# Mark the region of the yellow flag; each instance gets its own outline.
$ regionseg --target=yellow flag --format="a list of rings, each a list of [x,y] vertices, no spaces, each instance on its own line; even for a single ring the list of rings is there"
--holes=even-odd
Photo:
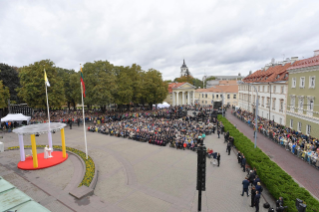
[[[46,72],[44,69],[44,79],[47,86],[50,87],[50,84],[47,77]]]

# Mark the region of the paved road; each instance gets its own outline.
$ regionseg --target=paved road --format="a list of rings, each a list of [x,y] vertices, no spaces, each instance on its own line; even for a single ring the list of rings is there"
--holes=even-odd
[[[275,162],[284,170],[295,179],[296,182],[301,186],[306,188],[315,198],[319,199],[319,171],[315,168],[311,166],[307,163],[303,161],[271,140],[260,133],[258,133],[257,142],[257,146],[265,153],[270,156],[273,161]],[[253,141],[254,141],[253,133],[253,129],[231,114],[228,110],[226,117],[231,123],[236,125],[237,129],[239,130],[246,136]]]
[[[81,170],[76,159],[71,157],[64,163],[47,169],[34,171],[22,171],[17,169],[16,165],[19,160],[19,150],[0,153],[0,172],[3,177],[46,207],[53,211],[90,211],[133,212],[193,212],[197,211],[196,173],[197,157],[195,152],[188,150],[177,150],[173,148],[156,146],[127,139],[111,137],[102,134],[87,132],[89,154],[95,161],[99,171],[99,179],[93,196],[88,197],[78,201],[67,193],[72,187],[72,182],[76,181],[76,177]],[[250,198],[240,196],[242,189],[241,183],[246,174],[239,168],[234,151],[229,157],[225,152],[226,147],[222,139],[218,139],[216,135],[210,135],[205,139],[206,146],[221,154],[221,167],[213,167],[208,161],[207,166],[206,189],[202,197],[202,211],[243,212],[253,212],[254,208],[249,208]],[[74,127],[72,130],[66,129],[66,145],[83,150],[83,128]],[[6,134],[4,140],[6,147],[18,145],[18,137],[14,134]],[[47,144],[46,134],[37,137],[37,144]],[[60,133],[55,133],[53,137],[53,144],[61,144]],[[30,144],[30,138],[25,136],[25,145]],[[261,212],[268,211],[262,208]],[[261,204],[265,203],[263,198]]]

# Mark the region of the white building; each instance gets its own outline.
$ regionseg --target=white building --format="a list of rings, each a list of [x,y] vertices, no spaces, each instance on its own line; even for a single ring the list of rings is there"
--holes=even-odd
[[[270,120],[285,126],[286,120],[286,116],[288,85],[288,78],[289,80],[287,69],[292,66],[293,62],[297,60],[297,58],[292,58],[291,60],[287,58],[284,62],[275,63],[273,59],[270,64],[267,64],[264,69],[259,70],[248,76],[242,81],[246,84],[239,85],[239,107],[244,110],[251,112],[255,115],[255,108],[257,97],[259,102],[258,111],[259,116]],[[256,93],[255,88],[257,89],[258,93],[258,98]]]

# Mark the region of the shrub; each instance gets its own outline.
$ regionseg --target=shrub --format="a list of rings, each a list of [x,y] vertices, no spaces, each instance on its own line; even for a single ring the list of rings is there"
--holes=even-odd
[[[309,210],[313,208],[319,209],[319,201],[314,198],[306,189],[302,188],[283,170],[264,153],[257,147],[255,150],[253,142],[236,129],[227,119],[219,115],[218,118],[223,123],[225,131],[229,131],[229,133],[234,139],[234,144],[238,150],[242,152],[245,156],[248,164],[252,167],[256,167],[258,175],[263,183],[267,188],[273,197],[277,199],[281,196],[284,198],[285,205],[288,206],[288,212],[297,212],[295,205],[295,199],[298,198],[302,200],[306,203]]]

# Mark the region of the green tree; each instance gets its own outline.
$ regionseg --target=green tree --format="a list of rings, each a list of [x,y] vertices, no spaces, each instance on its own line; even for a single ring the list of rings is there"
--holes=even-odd
[[[7,105],[8,101],[7,101],[10,97],[10,92],[8,87],[4,86],[2,80],[0,80],[0,109],[5,108],[9,105]]]
[[[31,64],[29,66],[25,66],[19,69],[19,74],[21,87],[17,88],[18,96],[31,107],[36,108],[46,108],[46,96],[44,78],[44,68],[46,71],[48,80],[51,86],[47,88],[49,102],[49,106],[55,108],[60,108],[65,102],[64,90],[64,86],[62,78],[58,76],[58,74],[53,62],[49,60],[42,60],[42,61]]]
[[[117,80],[116,81],[117,86],[117,90],[114,95],[115,103],[119,105],[128,105],[132,101],[134,93],[134,89],[133,87],[134,83],[132,78],[130,75],[130,69],[129,67],[125,67],[121,66],[119,67],[115,67],[115,72]]]
[[[107,105],[115,102],[114,95],[117,91],[118,87],[116,83],[116,77],[114,67],[112,64],[107,61],[94,61],[94,63],[88,63],[84,64],[83,69],[84,80],[86,89],[86,93],[85,104],[90,105],[99,105],[102,111],[105,111]]]
[[[10,66],[6,64],[0,63],[0,80],[2,80],[4,86],[8,87],[8,88],[10,92],[10,98],[11,102],[15,102],[18,103],[20,102],[18,97],[16,89],[19,87],[20,87],[20,80],[18,74],[18,68],[16,67]]]
[[[200,79],[196,78],[195,79],[194,77],[193,82],[192,84],[197,88],[203,88],[203,83]]]
[[[167,96],[168,92],[168,84],[162,80],[162,74],[158,71],[154,69],[149,69],[143,76],[144,80],[143,81],[143,102],[147,102],[152,109],[152,104],[162,103]]]

